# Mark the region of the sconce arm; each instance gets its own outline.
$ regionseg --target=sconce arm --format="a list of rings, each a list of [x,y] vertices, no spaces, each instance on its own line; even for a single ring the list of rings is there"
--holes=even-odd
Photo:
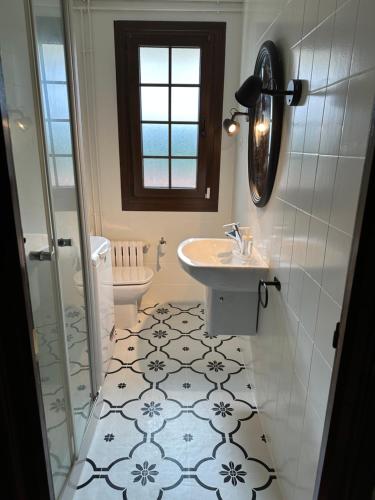
[[[231,115],[231,119],[233,119],[237,116],[241,116],[241,115],[245,116],[249,116],[249,113],[247,112],[241,112],[237,111],[235,112]]]
[[[261,90],[261,93],[268,95],[275,96],[279,96],[294,95],[294,91],[287,91],[275,90],[265,89],[265,88]]]

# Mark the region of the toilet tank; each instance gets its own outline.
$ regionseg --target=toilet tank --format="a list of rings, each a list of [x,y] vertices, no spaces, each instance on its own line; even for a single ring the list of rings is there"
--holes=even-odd
[[[109,240],[100,236],[90,236],[91,258],[93,274],[94,317],[93,340],[94,367],[97,389],[99,390],[103,383],[105,375],[107,371],[112,354],[114,345],[114,308],[112,267],[111,256],[111,245]]]

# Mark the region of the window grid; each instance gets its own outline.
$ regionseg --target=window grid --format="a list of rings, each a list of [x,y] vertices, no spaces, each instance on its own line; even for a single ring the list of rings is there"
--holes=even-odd
[[[72,154],[65,153],[56,153],[55,148],[52,126],[53,123],[65,123],[70,124],[70,118],[53,118],[52,115],[49,103],[49,99],[48,84],[61,85],[67,88],[67,82],[63,80],[53,80],[47,79],[45,61],[43,51],[43,46],[46,44],[40,44],[39,49],[40,59],[41,77],[42,93],[44,97],[45,108],[44,121],[45,122],[49,139],[49,146],[48,157],[52,166],[53,175],[52,178],[52,184],[57,187],[60,187],[56,158],[72,158]],[[66,183],[61,187],[67,187]],[[74,185],[73,180],[71,185]]]
[[[184,121],[172,120],[172,89],[176,87],[185,88],[199,88],[198,99],[198,118],[199,116],[200,80],[201,76],[199,74],[199,84],[194,84],[172,83],[172,52],[173,46],[168,46],[168,83],[142,83],[140,80],[139,87],[139,94],[141,99],[141,91],[142,87],[155,87],[168,88],[168,121],[156,120],[145,120],[141,119],[140,123],[141,131],[141,137],[143,137],[143,124],[168,125],[168,155],[160,155],[156,156],[148,155],[144,155],[142,150],[142,163],[144,159],[168,159],[168,188],[145,186],[143,181],[144,187],[150,189],[196,189],[198,160],[199,134],[199,121]],[[197,150],[196,155],[192,156],[172,155],[172,124],[181,125],[196,125],[198,130],[197,145]],[[189,188],[183,187],[172,187],[172,160],[189,159],[196,161],[196,174],[195,185]]]

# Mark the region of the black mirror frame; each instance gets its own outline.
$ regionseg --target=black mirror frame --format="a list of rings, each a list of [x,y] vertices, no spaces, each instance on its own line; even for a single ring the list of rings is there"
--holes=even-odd
[[[271,119],[272,125],[270,133],[269,160],[268,158],[267,174],[264,182],[261,196],[258,195],[255,183],[254,177],[256,173],[254,166],[257,157],[260,153],[254,145],[254,132],[256,109],[260,105],[262,96],[258,100],[256,107],[248,109],[249,117],[248,156],[248,169],[249,183],[252,200],[257,207],[264,207],[269,200],[272,193],[277,170],[281,141],[284,103],[286,97],[274,95],[270,97],[272,105],[271,108]],[[268,40],[262,44],[257,57],[254,69],[254,75],[262,77],[262,67],[267,60],[270,68],[273,89],[284,89],[284,82],[283,69],[277,48],[273,42]]]

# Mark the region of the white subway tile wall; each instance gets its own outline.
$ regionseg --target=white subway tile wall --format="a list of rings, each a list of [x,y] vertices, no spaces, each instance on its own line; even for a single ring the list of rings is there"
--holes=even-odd
[[[258,209],[250,201],[247,182],[247,130],[244,126],[238,139],[237,162],[233,196],[233,218],[253,228],[255,244],[270,261],[270,275],[279,277],[282,284],[282,293],[272,292],[268,309],[262,312],[259,335],[248,340],[251,356],[259,408],[278,474],[283,496],[286,500],[312,500],[334,356],[332,344],[333,333],[340,316],[357,206],[375,87],[375,32],[372,27],[375,10],[374,0],[274,0],[268,10],[260,0],[245,0],[241,81],[251,74],[259,47],[267,39],[273,40],[281,50],[286,80],[297,77],[307,80],[308,95],[302,105],[292,110],[285,109],[282,144],[277,176],[272,198],[265,208]]]

